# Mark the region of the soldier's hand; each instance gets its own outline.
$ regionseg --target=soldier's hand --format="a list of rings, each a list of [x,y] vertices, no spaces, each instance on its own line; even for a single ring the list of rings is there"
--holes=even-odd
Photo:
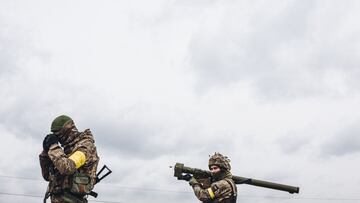
[[[58,139],[55,134],[49,134],[44,138],[43,143],[43,147],[44,151],[48,151],[51,145],[54,144],[58,143]]]
[[[200,185],[200,184],[193,176],[189,181],[189,183],[191,186]]]
[[[188,174],[184,174],[186,175],[182,175],[182,180],[189,181],[192,177],[192,175]]]

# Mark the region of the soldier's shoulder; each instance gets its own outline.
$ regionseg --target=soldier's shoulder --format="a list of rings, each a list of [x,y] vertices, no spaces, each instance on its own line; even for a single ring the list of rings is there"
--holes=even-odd
[[[94,142],[95,142],[92,134],[90,130],[91,129],[87,129],[80,133],[81,138],[80,139],[77,143],[77,147],[90,147],[94,146]]]
[[[90,129],[88,128],[89,129],[85,129],[83,132],[83,133],[88,135],[92,135],[92,133]]]
[[[94,137],[90,129],[86,129],[82,132],[81,133],[81,140],[90,140],[94,141]]]

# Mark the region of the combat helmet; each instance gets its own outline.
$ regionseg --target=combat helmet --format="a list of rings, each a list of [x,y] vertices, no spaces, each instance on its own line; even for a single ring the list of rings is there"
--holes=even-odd
[[[215,154],[210,157],[209,160],[209,165],[208,163],[209,168],[209,170],[212,165],[214,165],[218,166],[222,169],[227,170],[225,171],[229,171],[231,170],[230,159],[228,157],[221,154],[217,152],[215,152]]]
[[[51,132],[55,132],[58,131],[71,121],[73,121],[70,117],[65,115],[61,115],[61,116],[56,117],[53,121],[51,125]]]

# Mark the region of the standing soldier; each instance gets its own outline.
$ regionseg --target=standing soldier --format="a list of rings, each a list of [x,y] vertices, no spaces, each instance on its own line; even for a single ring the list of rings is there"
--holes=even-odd
[[[91,131],[87,129],[83,132],[79,132],[76,127],[73,120],[69,117],[65,115],[61,115],[54,119],[51,125],[51,130],[52,134],[47,135],[44,139],[43,144],[43,151],[39,156],[42,173],[43,178],[49,183],[45,197],[44,203],[48,197],[51,197],[51,203],[87,203],[87,195],[90,194],[96,182],[96,171],[99,160]]]
[[[206,184],[201,183],[201,181],[196,179],[189,174],[183,175],[183,179],[190,182],[189,183],[192,187],[197,198],[201,201],[205,203],[236,203],[237,191],[237,187],[232,179],[232,175],[230,171],[231,170],[230,161],[227,157],[219,153],[216,153],[210,157],[208,165],[211,173],[210,185],[206,186]]]

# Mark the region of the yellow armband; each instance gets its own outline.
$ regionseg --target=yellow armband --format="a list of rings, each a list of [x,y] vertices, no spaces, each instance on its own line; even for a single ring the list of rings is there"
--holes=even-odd
[[[213,192],[211,187],[207,189],[207,190],[209,194],[211,199],[214,199],[215,195],[214,192]]]
[[[73,153],[69,158],[70,160],[74,161],[75,165],[76,165],[76,169],[80,168],[81,166],[85,164],[86,158],[85,154],[84,153],[80,151],[77,151]]]

